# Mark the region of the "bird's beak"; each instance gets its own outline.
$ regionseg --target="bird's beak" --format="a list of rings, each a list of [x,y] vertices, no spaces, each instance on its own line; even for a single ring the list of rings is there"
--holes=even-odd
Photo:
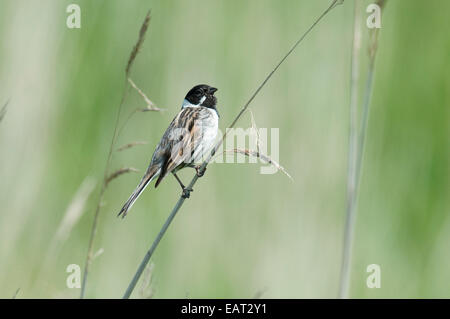
[[[212,87],[210,89],[210,93],[213,94],[219,89]]]

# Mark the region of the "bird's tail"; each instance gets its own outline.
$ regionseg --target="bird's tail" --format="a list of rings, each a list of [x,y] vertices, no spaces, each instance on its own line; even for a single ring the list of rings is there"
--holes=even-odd
[[[134,203],[146,187],[153,179],[159,175],[160,169],[159,167],[155,165],[149,168],[139,184],[129,198],[122,208],[117,216],[122,216],[123,219],[126,216],[128,212],[131,208]]]

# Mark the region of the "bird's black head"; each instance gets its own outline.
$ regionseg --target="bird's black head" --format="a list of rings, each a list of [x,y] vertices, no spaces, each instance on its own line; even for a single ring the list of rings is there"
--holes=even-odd
[[[215,109],[217,102],[217,98],[213,95],[218,89],[204,84],[202,84],[194,87],[188,92],[185,98],[185,102],[194,106],[202,106]]]

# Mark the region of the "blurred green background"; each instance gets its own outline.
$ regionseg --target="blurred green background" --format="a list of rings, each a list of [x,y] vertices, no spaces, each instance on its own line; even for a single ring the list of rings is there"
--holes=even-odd
[[[136,84],[160,107],[167,109],[162,113],[138,113],[131,118],[115,146],[138,140],[149,143],[113,155],[112,168],[132,166],[145,171],[154,147],[179,107],[188,89],[201,82],[218,87],[220,127],[223,131],[280,57],[331,1],[222,0],[218,1],[110,1],[32,1],[0,0],[0,105],[11,99],[5,117],[0,124],[0,298],[11,298],[19,287],[18,298],[78,298],[79,290],[66,287],[66,266],[72,264],[84,265],[91,226],[117,110],[124,87],[124,68],[147,10],[152,8],[152,18],[146,39],[130,75]],[[251,106],[258,127],[280,128],[280,162],[293,177],[293,182],[281,173],[261,176],[258,164],[212,164],[176,218],[153,257],[153,296],[157,298],[250,298],[258,294],[268,298],[337,298],[345,215],[350,65],[354,1],[346,1],[322,21],[273,77]],[[449,107],[450,103],[450,2],[444,0],[424,1],[388,0],[383,15],[357,217],[350,296],[358,298],[450,297]],[[148,188],[124,221],[115,216],[140,179],[140,172],[113,181],[107,190],[94,246],[104,252],[93,261],[85,295],[90,298],[121,298],[138,265],[181,192],[174,178],[166,178],[158,189]],[[81,29],[66,28],[66,7],[73,2],[81,6]],[[370,264],[381,265],[381,289],[366,288],[366,267]],[[146,104],[133,89],[125,102],[122,123],[131,111]],[[361,62],[361,88],[367,71],[367,30],[364,26]],[[68,211],[83,213],[79,220],[60,224]],[[248,113],[237,125],[244,128],[251,126]],[[193,175],[192,169],[180,173],[186,183]],[[145,297],[139,284],[132,297]]]

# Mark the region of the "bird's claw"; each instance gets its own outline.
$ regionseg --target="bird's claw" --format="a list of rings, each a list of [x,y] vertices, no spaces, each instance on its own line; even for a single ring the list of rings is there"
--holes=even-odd
[[[183,188],[182,195],[182,197],[186,199],[190,197],[190,192],[194,191],[193,190],[192,188]]]
[[[202,177],[204,174],[206,170],[206,169],[205,167],[202,171],[201,168],[201,166],[196,166],[195,168],[197,176],[200,177]]]

